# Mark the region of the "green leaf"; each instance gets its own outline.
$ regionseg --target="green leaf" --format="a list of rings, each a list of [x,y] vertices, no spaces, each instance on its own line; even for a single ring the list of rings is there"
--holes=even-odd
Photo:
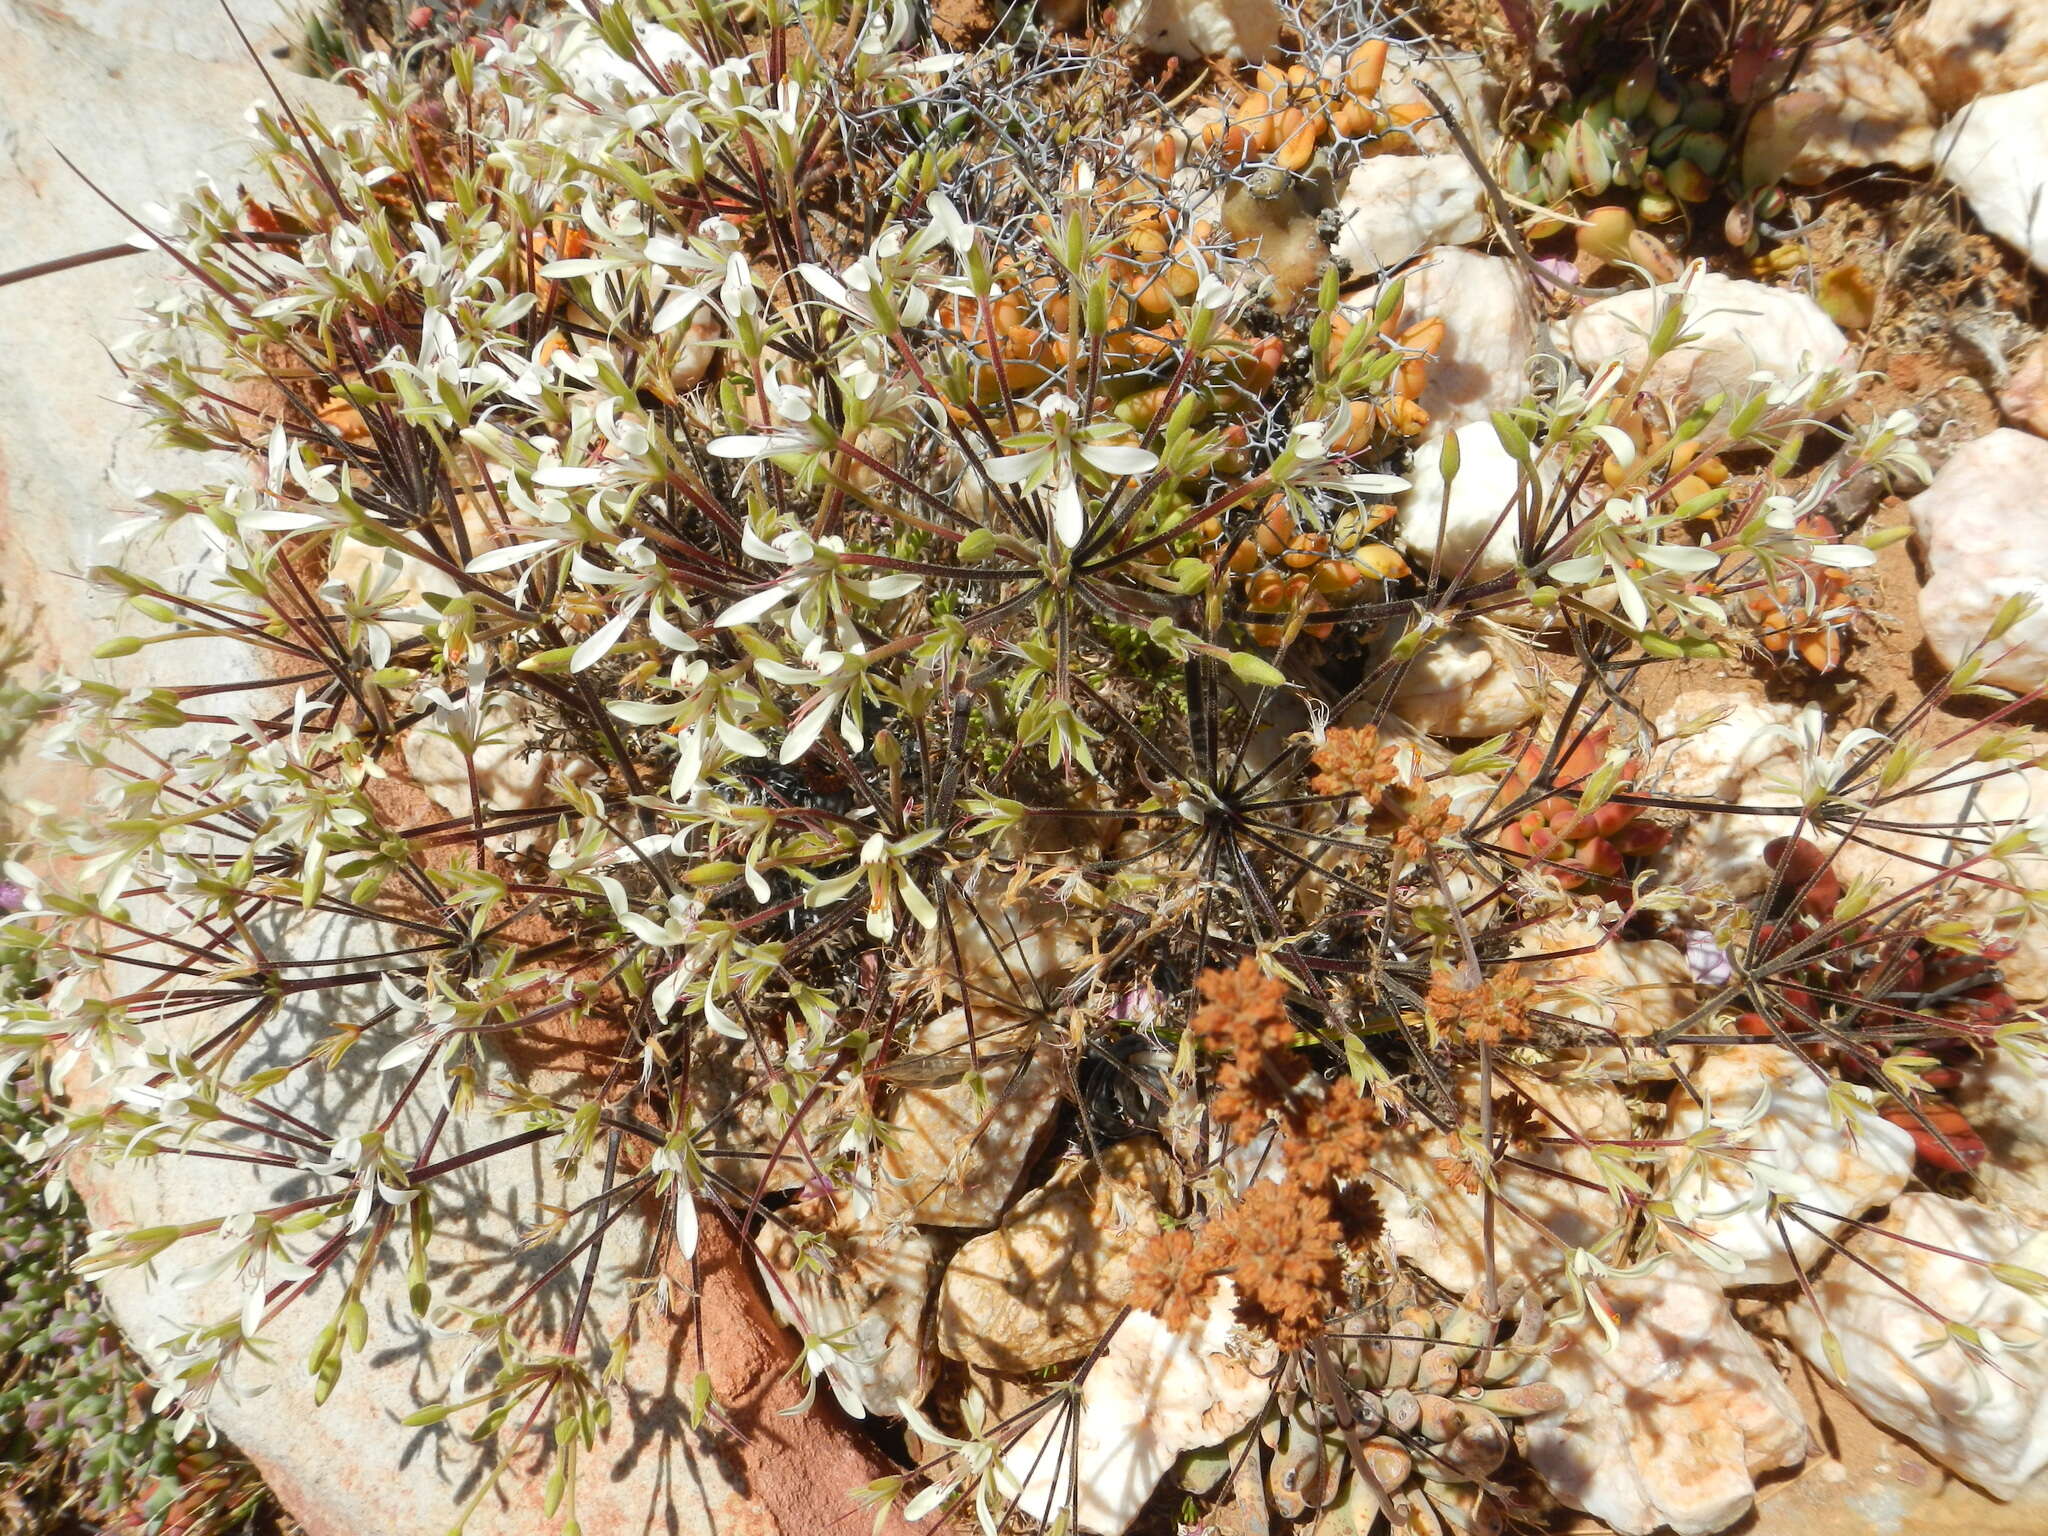
[[[1509,739],[1508,735],[1502,733],[1468,749],[1453,759],[1447,771],[1452,777],[1482,771],[1502,750]]]
[[[1822,1332],[1822,1344],[1824,1353],[1830,1368],[1837,1382],[1846,1385],[1849,1379],[1846,1367],[1846,1361],[1838,1338],[1832,1329],[1828,1328]]]
[[[689,1417],[690,1426],[693,1430],[702,1429],[713,1394],[712,1379],[707,1371],[700,1371],[693,1380],[691,1391],[691,1403]]]
[[[1272,664],[1257,656],[1242,652],[1231,652],[1225,657],[1230,670],[1241,681],[1251,686],[1284,687],[1288,683],[1285,674]]]

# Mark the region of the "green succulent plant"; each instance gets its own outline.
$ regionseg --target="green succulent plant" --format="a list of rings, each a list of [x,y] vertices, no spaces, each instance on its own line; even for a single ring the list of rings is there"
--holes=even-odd
[[[1675,277],[1678,263],[1652,228],[1692,217],[1691,211],[1719,196],[1728,203],[1722,226],[1727,244],[1749,255],[1758,251],[1768,222],[1782,217],[1790,202],[1779,183],[1789,148],[1769,133],[1732,138],[1742,118],[1713,86],[1671,79],[1647,57],[1619,79],[1610,78],[1539,119],[1507,144],[1501,177],[1506,188],[1524,201],[1570,213],[1589,209],[1580,225],[1580,247],[1606,259],[1645,263],[1659,278]],[[1567,221],[1537,217],[1528,228],[1532,239],[1558,232]]]

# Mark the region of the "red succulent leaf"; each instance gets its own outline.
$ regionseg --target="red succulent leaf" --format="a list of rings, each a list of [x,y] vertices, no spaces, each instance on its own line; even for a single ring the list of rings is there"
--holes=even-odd
[[[1880,1112],[1884,1118],[1908,1131],[1912,1136],[1919,1161],[1936,1170],[1965,1173],[1979,1166],[1988,1155],[1988,1146],[1959,1111],[1944,1099],[1929,1096],[1922,1099],[1915,1114],[1913,1108],[1895,1100],[1884,1105]]]

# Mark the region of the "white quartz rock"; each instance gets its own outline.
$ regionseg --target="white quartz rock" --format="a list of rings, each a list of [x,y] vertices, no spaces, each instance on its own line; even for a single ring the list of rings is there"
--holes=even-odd
[[[2004,1045],[1963,1069],[1963,1079],[1950,1097],[1990,1150],[1986,1161],[1976,1169],[1977,1191],[1987,1202],[2033,1227],[2048,1227],[2048,1072],[2040,1059]]]
[[[1119,9],[1119,31],[1131,44],[1146,51],[1189,59],[1209,58],[1252,63],[1261,62],[1280,40],[1281,15],[1273,0],[1130,0]]]
[[[1432,566],[1456,575],[1471,562],[1467,580],[1482,581],[1514,570],[1517,557],[1517,505],[1526,473],[1521,464],[1506,451],[1489,421],[1475,421],[1454,432],[1461,463],[1447,495],[1438,446],[1423,447],[1408,473],[1411,488],[1400,496],[1395,534],[1404,551]],[[1532,493],[1539,498],[1547,494],[1551,476],[1546,465],[1538,463]]]
[[[1003,1458],[1020,1491],[1016,1510],[1023,1518],[1047,1523],[1068,1506],[1070,1487],[1078,1490],[1078,1529],[1099,1536],[1121,1536],[1138,1516],[1160,1479],[1185,1451],[1221,1444],[1251,1423],[1269,1402],[1276,1352],[1271,1344],[1252,1345],[1234,1332],[1235,1286],[1226,1276],[1205,1318],[1178,1334],[1150,1313],[1134,1310],[1125,1317],[1080,1387],[1078,1413],[1051,1406],[1034,1418]]]
[[[1928,1192],[1900,1196],[1879,1231],[1859,1232],[1847,1245],[1870,1269],[1837,1258],[1813,1284],[1819,1311],[1802,1299],[1787,1310],[1788,1329],[1800,1353],[1818,1370],[1833,1378],[1826,1336],[1831,1329],[1846,1378],[1842,1389],[1871,1418],[1909,1439],[1935,1461],[2002,1500],[2013,1498],[2032,1475],[2048,1464],[2048,1305],[1993,1276],[1982,1261],[2048,1271],[2048,1238],[2002,1213]],[[1973,1328],[1990,1358],[1977,1360],[1945,1332],[1943,1319]]]
[[[1664,940],[1611,939],[1597,923],[1579,916],[1548,919],[1529,931],[1517,947],[1517,954],[1554,957],[1521,960],[1522,974],[1535,984],[1534,1000],[1544,1012],[1575,1021],[1613,1036],[1613,1044],[1593,1044],[1576,1053],[1588,1072],[1604,1079],[1631,1080],[1669,1077],[1673,1064],[1690,1065],[1693,1048],[1681,1046],[1662,1052],[1636,1044],[1679,1023],[1697,1003],[1694,981],[1683,950]]]
[[[1088,953],[1090,928],[1081,917],[1026,890],[1014,890],[996,880],[983,880],[971,889],[971,901],[948,897],[948,920],[933,930],[927,951],[931,963],[943,970],[946,993],[980,1004],[992,1003],[1012,1012],[1048,1006],[1057,991],[1071,979]]]
[[[1381,1206],[1388,1249],[1453,1294],[1463,1294],[1485,1277],[1485,1200],[1477,1186],[1458,1186],[1445,1174],[1462,1150],[1454,1140],[1418,1120],[1390,1129],[1375,1160],[1375,1194]],[[1545,1286],[1563,1272],[1568,1249],[1593,1246],[1623,1219],[1621,1204],[1607,1193],[1599,1165],[1583,1147],[1535,1147],[1522,1161],[1539,1167],[1503,1164],[1496,1171],[1500,1192],[1528,1221],[1496,1208],[1493,1239],[1496,1273]],[[1512,1075],[1513,1087],[1562,1125],[1588,1140],[1628,1138],[1632,1128],[1626,1103],[1614,1086],[1601,1082],[1552,1082],[1519,1072]],[[1476,1116],[1476,1095],[1468,1093],[1467,1121]],[[1538,1167],[1563,1173],[1564,1178],[1538,1171]]]
[[[1681,694],[1655,723],[1661,746],[1652,763],[1655,792],[1710,803],[1762,808],[1797,806],[1798,750],[1788,731],[1799,714],[1795,707],[1702,690]],[[1652,858],[1668,882],[1688,884],[1706,894],[1718,889],[1734,900],[1745,900],[1765,890],[1770,873],[1763,863],[1763,848],[1797,824],[1793,817],[1727,812],[1685,817],[1676,837]]]
[[[2048,338],[2037,338],[2017,359],[1999,394],[2000,409],[2008,421],[2040,437],[2048,438]]]
[[[1481,239],[1486,232],[1481,181],[1463,156],[1454,152],[1413,156],[1387,154],[1365,157],[1353,170],[1337,200],[1339,227],[1332,251],[1354,277],[1370,277],[1436,245],[1457,245]]]
[[[1931,163],[1935,116],[1933,107],[1912,74],[1893,57],[1854,32],[1820,40],[1812,47],[1804,67],[1787,90],[1774,93],[1758,107],[1748,131],[1749,140],[1783,131],[1798,141],[1785,177],[1796,185],[1815,185],[1842,171],[1886,163],[1910,170],[1924,169]]]
[[[790,1208],[764,1229],[758,1246],[763,1280],[778,1317],[801,1334],[830,1340],[836,1353],[826,1373],[840,1404],[856,1418],[868,1413],[897,1416],[923,1402],[938,1366],[925,1319],[926,1303],[941,1271],[934,1239],[904,1223],[841,1215],[829,1220],[807,1203]],[[800,1240],[792,1227],[810,1235]]]
[[[1627,1536],[1642,1536],[1666,1526],[1683,1536],[1703,1536],[1726,1529],[1751,1509],[1757,1474],[1800,1463],[1808,1437],[1797,1403],[1765,1355],[1731,1313],[1713,1276],[1696,1266],[1669,1259],[1645,1275],[1598,1281],[1599,1297],[1612,1311],[1616,1337],[1608,1346],[1596,1321],[1587,1316],[1550,1360],[1548,1379],[1566,1393],[1569,1406],[1530,1421],[1527,1432],[1529,1463],[1555,1496]]]
[[[1947,113],[1985,95],[2012,91],[2048,79],[2048,7],[2039,0],[1934,0],[1896,32],[1896,49],[1923,84],[1934,105]]]
[[[1788,383],[1827,370],[1845,370],[1853,360],[1849,344],[1835,323],[1806,295],[1709,272],[1695,274],[1685,295],[1685,330],[1695,338],[1663,355],[1636,386],[1668,399],[1682,411],[1724,392],[1732,403],[1772,384]],[[1648,340],[1662,312],[1684,285],[1667,284],[1597,300],[1571,319],[1566,342],[1575,361],[1590,373],[1615,360],[1632,371],[1644,369],[1649,357]]]
[[[1528,279],[1515,261],[1454,246],[1440,246],[1402,274],[1404,321],[1440,318],[1446,326],[1445,338],[1430,362],[1427,381],[1418,402],[1431,418],[1424,442],[1518,404],[1530,390],[1529,361],[1547,345],[1547,330],[1533,303]],[[1354,317],[1370,313],[1379,293],[1374,288],[1345,303],[1344,312]]]
[[[1704,1103],[1681,1092],[1667,1134],[1673,1142],[1693,1137],[1710,1126],[1722,1134],[1721,1148],[1674,1146],[1668,1150],[1665,1190],[1676,1220],[1690,1230],[1689,1248],[1720,1270],[1725,1286],[1786,1283],[1829,1251],[1825,1238],[1900,1193],[1911,1175],[1915,1148],[1910,1134],[1859,1101],[1846,1110],[1847,1123],[1837,1123],[1837,1107],[1848,1095],[1830,1092],[1820,1073],[1800,1055],[1769,1043],[1717,1047],[1690,1075]],[[1805,1223],[1784,1216],[1782,1237],[1771,1211],[1772,1195],[1800,1202]]]
[[[1937,172],[1961,190],[1973,214],[1992,233],[2016,248],[2040,271],[2048,271],[2048,160],[2039,147],[2048,142],[2048,81],[2001,95],[1979,97],[1942,129],[1935,140],[1934,155]]]
[[[1491,737],[1525,724],[1541,710],[1541,696],[1535,675],[1516,653],[1511,639],[1456,629],[1429,643],[1408,663],[1389,703],[1392,711],[1417,730],[1429,736],[1462,739]]]
[[[1504,89],[1478,54],[1449,52],[1434,44],[1417,45],[1395,40],[1391,41],[1377,101],[1384,109],[1410,105],[1430,106],[1416,86],[1423,83],[1436,93],[1483,154],[1490,154],[1500,139],[1497,125]],[[1410,131],[1418,147],[1428,154],[1456,153],[1456,141],[1432,111]]]
[[[1020,1375],[1081,1357],[1100,1339],[1131,1294],[1133,1258],[1160,1229],[1160,1219],[1170,1206],[1176,1169],[1164,1145],[1152,1137],[1136,1137],[1106,1149],[1100,1158],[1066,1162],[1047,1183],[1021,1199],[999,1229],[966,1242],[947,1265],[936,1308],[936,1340],[942,1353],[976,1366]]]
[[[2001,607],[2016,594],[2034,596],[2040,605],[1987,648],[1982,680],[2022,692],[2048,681],[2048,440],[2013,428],[2000,428],[1955,450],[1926,488],[1908,503],[1915,535],[1930,573],[1918,605],[1928,642],[1945,666],[1953,666],[1967,652],[1982,644]]]
[[[2048,854],[2025,847],[2000,860],[1983,857],[1990,844],[2030,827],[2048,815],[2048,768],[2008,763],[1979,763],[1965,758],[1920,770],[1899,787],[1903,792],[1883,806],[1884,829],[1867,829],[1862,837],[1842,845],[1836,865],[1845,879],[1869,878],[1894,893],[1926,883],[1932,869],[1966,864],[1970,866],[1950,879],[1942,894],[1945,915],[1971,923],[1984,936],[2012,947],[1998,963],[2008,989],[2023,1003],[2048,998],[2048,922],[2033,914],[2018,891],[2048,886]]]

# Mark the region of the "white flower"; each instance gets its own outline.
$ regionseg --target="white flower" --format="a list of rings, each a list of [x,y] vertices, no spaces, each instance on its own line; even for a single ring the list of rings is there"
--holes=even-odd
[[[1764,727],[1763,737],[1786,740],[1795,747],[1794,758],[1800,773],[1799,783],[1773,782],[1769,787],[1796,794],[1807,806],[1814,806],[1836,795],[1840,785],[1870,747],[1890,744],[1882,733],[1866,727],[1848,732],[1832,750],[1828,749],[1826,719],[1817,705],[1807,704],[1792,723]]]
[[[1017,451],[985,462],[986,473],[998,484],[1017,485],[1044,494],[1051,503],[1053,533],[1064,547],[1077,548],[1086,533],[1086,512],[1076,462],[1111,477],[1147,474],[1159,464],[1157,455],[1133,444],[1102,441],[1106,437],[1128,431],[1118,422],[1084,424],[1081,408],[1068,396],[1055,392],[1040,405],[1041,429],[1007,440]]]
[[[705,446],[712,455],[724,458],[757,460],[783,454],[821,451],[833,446],[837,437],[808,392],[769,374],[764,386],[770,420],[782,424],[765,433],[729,435],[713,439]]]

